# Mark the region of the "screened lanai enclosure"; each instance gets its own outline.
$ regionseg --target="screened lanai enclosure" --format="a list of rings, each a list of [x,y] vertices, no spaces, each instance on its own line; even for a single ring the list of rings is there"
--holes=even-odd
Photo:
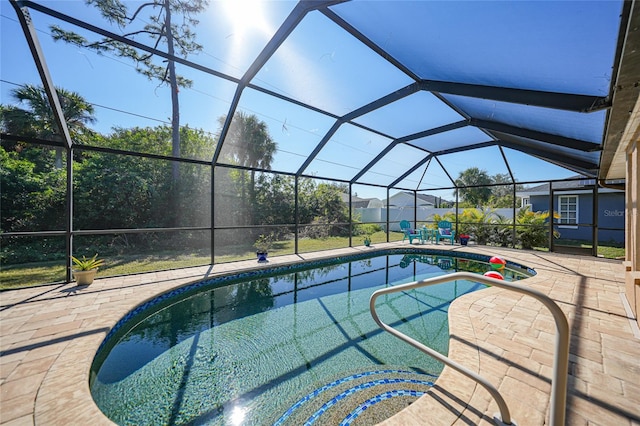
[[[2,156],[1,253],[3,286],[11,286],[19,274],[21,283],[72,281],[70,255],[106,258],[101,275],[115,275],[255,258],[255,241],[269,243],[271,256],[363,245],[364,235],[376,242],[401,241],[400,220],[408,220],[412,227],[433,227],[442,218],[452,222],[457,235],[470,234],[471,243],[542,250],[569,249],[596,256],[603,247],[625,251],[625,161],[618,148],[638,96],[638,6],[632,1],[322,1],[158,0],[148,1],[7,1],[1,2],[2,59],[1,94]]]

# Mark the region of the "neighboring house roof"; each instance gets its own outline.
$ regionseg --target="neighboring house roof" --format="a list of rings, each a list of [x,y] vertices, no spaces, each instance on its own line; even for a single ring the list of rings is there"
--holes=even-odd
[[[366,207],[369,208],[384,208],[385,206],[382,200],[381,200],[377,198],[371,198],[368,203]]]
[[[417,193],[417,202],[418,206],[427,207],[431,207],[445,203],[451,203],[451,201],[443,199],[439,197],[427,194]],[[407,192],[399,192],[389,198],[389,204],[397,206],[413,206],[414,197],[413,193]],[[408,202],[402,202],[402,200],[406,200]],[[386,200],[382,201],[386,203]]]
[[[434,206],[438,203],[438,197],[432,196],[434,195],[421,194],[417,194],[418,203],[424,205],[424,204]]]
[[[380,203],[382,202],[376,198],[363,198],[356,196],[352,196],[351,201],[352,207],[357,208],[364,208],[369,207],[370,203],[376,204],[376,201]],[[349,203],[349,194],[343,193],[340,194],[342,202]]]
[[[591,192],[592,188],[596,183],[595,179],[584,178],[580,180],[562,181],[553,181],[553,187],[554,191],[573,192],[580,193]],[[549,195],[549,183],[545,183],[539,185],[526,188],[516,192],[516,196],[521,197],[525,197],[535,195]],[[600,188],[598,192],[619,192],[624,195],[624,191],[607,188]],[[620,180],[618,181],[612,181],[609,183],[621,183],[625,180]]]

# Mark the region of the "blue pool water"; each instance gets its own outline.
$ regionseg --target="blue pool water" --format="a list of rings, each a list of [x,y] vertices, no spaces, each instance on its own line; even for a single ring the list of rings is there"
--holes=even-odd
[[[142,306],[118,324],[104,342],[93,363],[90,387],[95,402],[107,416],[118,424],[201,424],[224,425],[364,424],[388,417],[422,395],[436,379],[442,368],[441,364],[379,329],[371,317],[368,304],[370,296],[376,289],[462,270],[483,273],[491,268],[486,261],[432,254],[401,253],[395,250],[376,257],[345,259],[308,266],[281,267],[276,270],[211,280],[177,290]],[[447,315],[448,306],[456,297],[485,287],[475,282],[458,281],[379,298],[378,313],[384,321],[446,355],[449,337]],[[527,273],[517,268],[506,273],[508,280],[527,277]]]

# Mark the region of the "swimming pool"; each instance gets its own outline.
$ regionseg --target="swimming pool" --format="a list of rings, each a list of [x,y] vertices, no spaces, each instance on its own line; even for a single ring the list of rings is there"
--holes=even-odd
[[[371,295],[376,289],[462,270],[483,273],[491,268],[483,256],[452,257],[450,252],[388,250],[377,256],[358,256],[216,278],[177,289],[139,307],[118,323],[103,343],[93,363],[90,385],[95,402],[109,418],[119,424],[343,424],[366,424],[379,421],[400,410],[423,394],[433,383],[442,369],[441,364],[379,329],[370,315],[368,304]],[[444,354],[448,352],[447,310],[452,299],[485,286],[475,282],[458,281],[386,297],[378,302],[378,313],[390,324]],[[508,264],[507,279],[519,279],[529,275],[519,265]]]

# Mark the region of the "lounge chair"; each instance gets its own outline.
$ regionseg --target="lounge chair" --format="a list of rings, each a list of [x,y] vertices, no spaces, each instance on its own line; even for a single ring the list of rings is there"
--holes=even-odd
[[[451,222],[447,221],[439,221],[438,224],[438,228],[436,238],[436,244],[439,244],[440,239],[449,239],[452,245],[454,244],[455,232],[452,228]]]
[[[402,242],[403,241],[408,238],[411,245],[413,240],[414,239],[418,238],[417,239],[421,240],[421,232],[418,230],[411,228],[410,222],[406,220],[402,220],[400,223],[400,227],[404,234]]]

